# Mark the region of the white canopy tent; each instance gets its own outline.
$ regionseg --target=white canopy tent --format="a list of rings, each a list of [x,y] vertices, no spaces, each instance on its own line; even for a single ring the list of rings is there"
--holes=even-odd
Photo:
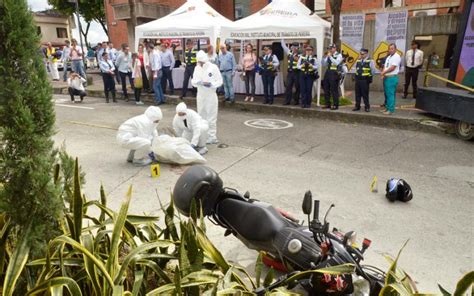
[[[138,48],[139,39],[148,38],[204,38],[208,37],[211,44],[215,44],[219,35],[221,26],[231,24],[232,22],[220,14],[203,0],[187,0],[187,2],[168,15],[154,21],[140,25],[135,28],[135,48]]]
[[[299,0],[273,0],[272,2],[259,11],[245,18],[229,24],[223,24],[221,28],[221,40],[230,39],[251,40],[255,39],[268,40],[295,39],[316,39],[317,55],[320,59],[323,55],[324,47],[324,39],[332,24],[315,15],[310,15],[311,11]],[[319,78],[317,88],[317,104],[319,107],[321,80]]]

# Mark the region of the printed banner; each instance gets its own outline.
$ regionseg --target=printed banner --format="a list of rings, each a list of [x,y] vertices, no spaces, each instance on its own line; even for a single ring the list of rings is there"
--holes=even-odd
[[[379,13],[376,14],[375,31],[375,41],[374,48],[379,48],[383,42],[388,43],[395,43],[399,52],[404,53],[406,49],[407,28],[408,16],[408,11],[397,11],[399,12]]]
[[[462,45],[461,50],[459,62],[456,74],[456,82],[457,82],[470,87],[474,87],[474,5],[472,5],[469,15],[468,21],[466,27]]]
[[[360,49],[363,47],[363,42],[365,22],[365,14],[353,14],[349,15],[341,15],[341,24],[342,30],[341,35],[342,51],[342,55],[346,58],[346,62],[349,72],[355,72],[355,68],[353,66],[358,58]]]

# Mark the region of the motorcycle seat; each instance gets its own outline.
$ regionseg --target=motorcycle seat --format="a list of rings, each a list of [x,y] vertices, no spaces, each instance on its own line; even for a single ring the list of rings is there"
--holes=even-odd
[[[247,240],[256,241],[272,241],[277,233],[289,224],[273,206],[257,202],[252,203],[245,201],[233,199],[223,199],[218,205],[217,210],[217,214],[221,220],[222,220],[238,234]]]

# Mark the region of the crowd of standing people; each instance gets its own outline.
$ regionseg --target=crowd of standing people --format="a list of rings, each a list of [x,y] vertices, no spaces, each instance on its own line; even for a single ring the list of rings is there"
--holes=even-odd
[[[87,59],[93,67],[96,63],[91,60],[95,59],[102,75],[106,102],[117,102],[115,89],[117,84],[121,85],[123,99],[129,101],[128,84],[131,88],[137,105],[142,105],[141,96],[143,92],[153,93],[157,105],[165,104],[165,94],[174,94],[175,86],[172,73],[175,67],[183,66],[183,79],[180,100],[187,96],[191,80],[191,91],[195,96],[198,88],[192,83],[198,63],[198,51],[193,40],[186,40],[181,62],[175,54],[175,46],[165,42],[161,44],[146,40],[143,44],[139,44],[137,52],[132,53],[128,45],[123,43],[118,51],[111,42],[103,42],[87,52]],[[339,109],[340,87],[342,77],[346,71],[344,58],[335,44],[330,44],[321,60],[314,53],[314,48],[306,43],[300,51],[300,44],[294,43],[287,45],[285,41],[281,40],[283,51],[287,59],[287,78],[284,105],[299,105],[303,108],[311,108],[314,82],[320,78],[320,71],[323,66],[326,70],[321,82],[324,90],[324,108],[335,110]],[[263,88],[263,104],[273,104],[275,95],[274,84],[281,62],[270,46],[263,46],[263,55],[259,56],[252,44],[246,44],[238,64],[228,44],[222,44],[217,54],[212,45],[207,46],[206,61],[216,66],[222,78],[222,85],[216,88],[224,94],[224,101],[235,103],[234,77],[238,71],[245,84],[245,102],[255,101],[257,73],[261,77]],[[62,50],[54,48],[49,42],[44,50],[44,56],[53,81],[61,80],[56,63],[61,62],[63,66],[63,81],[68,81],[68,63],[72,73],[76,73],[78,77],[86,78],[84,67],[84,53],[73,38],[71,44],[67,39]],[[396,45],[391,43],[387,56],[382,62],[380,72],[382,78],[385,97],[384,114],[391,115],[395,110],[395,95],[398,83],[398,75],[403,64],[401,56],[397,52]],[[353,111],[359,111],[363,99],[365,112],[370,112],[369,91],[376,70],[374,61],[370,59],[368,50],[362,48],[358,59],[355,64],[355,106]],[[413,98],[416,99],[418,74],[424,60],[423,53],[419,48],[418,42],[413,41],[410,49],[405,54],[405,81],[403,98],[407,97],[410,84],[413,88]]]

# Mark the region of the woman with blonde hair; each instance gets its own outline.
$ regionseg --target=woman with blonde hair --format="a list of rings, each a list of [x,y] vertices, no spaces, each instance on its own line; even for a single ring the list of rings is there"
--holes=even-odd
[[[245,53],[241,61],[241,66],[242,66],[245,83],[246,92],[246,96],[245,101],[253,102],[255,95],[255,69],[257,62],[257,56],[253,51],[253,47],[250,43],[245,46]],[[251,93],[250,90],[250,85],[251,87]]]
[[[142,63],[141,62],[139,58],[137,53],[133,53],[132,56],[132,76],[134,83],[134,94],[136,105],[143,105],[144,103],[140,100],[141,92],[143,85]]]

